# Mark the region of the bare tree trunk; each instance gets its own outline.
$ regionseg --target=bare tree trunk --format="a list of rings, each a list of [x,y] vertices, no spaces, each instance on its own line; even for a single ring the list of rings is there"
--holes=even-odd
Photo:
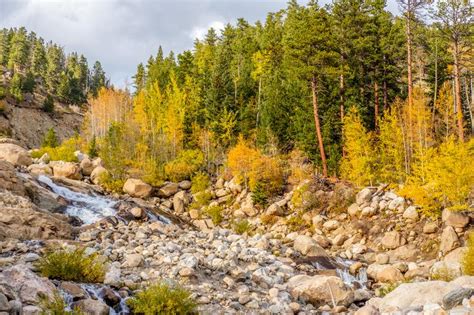
[[[453,55],[454,59],[454,70],[455,96],[457,112],[457,118],[458,132],[459,140],[464,143],[464,136],[463,117],[463,113],[461,95],[460,77],[459,60],[459,47],[457,42],[455,42],[454,45]]]
[[[345,105],[344,92],[345,94],[344,87],[344,77],[343,73],[341,73],[339,79],[339,84],[340,104],[340,111],[341,129],[344,123],[345,109]],[[346,153],[343,145],[342,147],[342,156],[345,157]]]
[[[383,109],[384,111],[388,109],[389,105],[388,104],[388,96],[387,83],[384,77],[383,86]]]
[[[438,54],[437,50],[438,48],[437,43],[437,39],[435,39],[435,73],[434,92],[433,100],[432,119],[432,124],[433,128],[437,128],[435,126],[436,124],[434,123],[435,119],[436,106],[438,90]]]
[[[413,103],[413,88],[412,67],[412,40],[411,19],[411,14],[412,14],[409,9],[408,13],[407,24],[406,28],[407,44],[407,60],[408,92],[408,104],[410,108],[412,107]]]
[[[322,164],[323,172],[323,176],[327,177],[328,172],[327,171],[327,165],[326,156],[324,148],[323,141],[320,124],[319,119],[318,103],[317,86],[317,79],[313,76],[311,83],[312,94],[313,106],[314,119],[315,123],[316,135],[318,140],[319,148]]]
[[[466,76],[465,78],[464,76],[464,84],[465,88],[466,102],[468,104],[467,108],[468,107],[469,114],[471,125],[471,134],[474,134],[474,118],[472,106],[472,98],[470,101],[469,92],[469,87]]]

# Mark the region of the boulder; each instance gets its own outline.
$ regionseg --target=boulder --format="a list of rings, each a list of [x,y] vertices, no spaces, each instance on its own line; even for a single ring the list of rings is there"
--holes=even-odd
[[[312,238],[308,236],[304,235],[300,235],[295,238],[294,243],[294,249],[304,255],[309,256],[318,256],[327,257],[327,254],[325,250]]]
[[[152,191],[152,187],[148,184],[139,179],[128,178],[123,187],[123,191],[133,197],[142,198],[146,198],[150,196]]]
[[[361,212],[361,208],[360,207],[357,203],[353,203],[348,207],[347,211],[350,216],[355,217]]]
[[[82,299],[88,297],[87,292],[79,285],[73,282],[67,282],[63,281],[60,285],[60,289],[68,294],[72,297],[74,301]]]
[[[119,288],[120,287],[122,283],[121,278],[121,269],[112,264],[108,271],[106,273],[104,279],[104,284]]]
[[[354,295],[351,289],[337,276],[331,276],[317,275],[313,276],[303,275],[298,275],[289,279],[287,286],[293,298],[298,299],[300,298],[311,303],[317,307],[323,305],[328,304],[332,305],[333,301],[337,305],[349,306],[353,301]]]
[[[432,234],[437,232],[438,228],[437,223],[435,222],[427,222],[423,227],[423,233],[428,234]]]
[[[0,160],[4,160],[16,166],[28,166],[32,164],[32,160],[28,151],[18,145],[11,143],[0,143]]]
[[[0,190],[6,190],[18,195],[22,196],[26,195],[26,191],[22,180],[19,178],[13,165],[6,161],[0,160]]]
[[[254,205],[251,192],[249,193],[241,205],[241,210],[246,216],[251,217],[252,217],[258,214],[258,212]]]
[[[416,207],[412,206],[411,206],[407,208],[406,209],[403,214],[403,218],[414,221],[418,220],[419,216]]]
[[[136,219],[142,219],[146,217],[146,211],[143,209],[139,207],[134,207],[129,210],[129,211],[132,216]]]
[[[28,166],[28,170],[31,174],[38,175],[52,175],[53,173],[52,169],[49,165],[43,164],[30,164],[32,165]]]
[[[53,173],[55,177],[63,177],[75,180],[79,180],[82,179],[82,176],[80,168],[76,163],[71,162],[55,161],[55,163],[51,162],[53,169]]]
[[[51,160],[51,159],[48,153],[44,153],[38,161],[39,163],[48,164]]]
[[[468,225],[469,221],[470,221],[468,216],[460,212],[456,212],[448,210],[449,209],[444,209],[442,213],[442,220],[447,226],[451,226],[455,228],[463,228]]]
[[[173,195],[178,192],[179,187],[178,184],[170,182],[161,187],[158,191],[158,197],[165,198],[171,197]]]
[[[99,165],[98,167],[97,165],[91,173],[90,177],[92,182],[97,185],[100,185],[104,175],[106,175],[108,172],[104,167]]]
[[[144,259],[142,255],[138,254],[130,254],[126,256],[126,263],[127,267],[131,268],[135,268],[140,266],[143,265]]]
[[[186,204],[187,206],[188,200],[188,199],[185,191],[178,191],[173,197],[173,208],[175,212],[179,214],[184,213],[185,209]]]
[[[67,200],[55,193],[43,187],[35,181],[26,181],[24,185],[25,185],[26,191],[32,202],[40,208],[52,212],[61,212],[65,206],[69,205],[68,204]]]
[[[93,163],[90,159],[86,157],[80,162],[80,166],[82,174],[86,176],[90,176],[93,171],[95,167]]]
[[[369,203],[372,198],[374,191],[374,189],[368,188],[363,188],[356,196],[356,202],[358,205],[362,205],[366,203]]]
[[[284,209],[277,203],[272,203],[267,209],[265,213],[267,215],[272,215],[281,216],[285,214]]]
[[[191,181],[187,180],[185,180],[178,183],[179,188],[185,190],[186,190],[190,189],[192,185]]]
[[[452,250],[460,246],[459,238],[458,237],[453,227],[451,226],[446,226],[443,231],[442,236],[441,234],[440,251],[444,254],[446,254]]]
[[[400,270],[391,265],[370,264],[367,270],[368,277],[377,281],[378,282],[393,283],[398,282],[403,280],[404,278]]]
[[[381,241],[382,246],[387,249],[394,249],[400,246],[401,244],[401,236],[399,232],[395,231],[391,231],[385,233]]]
[[[56,289],[53,283],[46,278],[40,277],[33,272],[25,265],[16,265],[6,269],[0,274],[0,283],[8,283],[11,287],[18,295],[22,303],[35,305],[39,304],[42,297],[52,298]]]
[[[462,303],[464,299],[468,299],[474,296],[474,289],[472,288],[463,288],[462,287],[454,289],[445,295],[442,300],[442,305],[444,309],[451,309],[456,306],[462,304]]]
[[[362,307],[355,312],[354,315],[379,315],[380,313],[377,308],[372,305],[366,305]]]
[[[73,307],[76,307],[86,314],[93,315],[108,315],[110,311],[110,310],[109,306],[102,302],[101,301],[88,298],[89,299],[84,299],[73,303]]]
[[[330,231],[337,229],[340,225],[340,222],[336,220],[328,220],[330,221],[326,221],[323,225],[324,228]]]

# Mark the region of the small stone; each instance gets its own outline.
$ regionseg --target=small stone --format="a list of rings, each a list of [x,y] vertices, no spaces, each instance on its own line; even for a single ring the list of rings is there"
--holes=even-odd
[[[295,302],[291,302],[289,305],[290,308],[294,313],[298,313],[301,309],[301,308],[300,304]]]
[[[187,267],[182,268],[179,272],[180,276],[185,277],[190,277],[194,275],[194,269]]]
[[[24,256],[25,263],[26,262],[32,262],[36,261],[41,257],[38,254],[34,253],[29,253]]]
[[[248,294],[244,294],[239,297],[238,302],[243,305],[247,304],[251,299],[249,295]]]
[[[363,264],[359,261],[355,262],[349,267],[349,270],[352,275],[356,275],[360,269],[361,268],[363,267]]]
[[[427,234],[431,234],[436,232],[438,228],[436,222],[428,222],[424,225],[423,229],[423,233]]]
[[[410,206],[405,210],[403,214],[403,218],[414,221],[418,220],[419,216],[416,207],[412,206]]]
[[[384,253],[379,253],[381,254],[377,254],[377,256],[375,258],[376,263],[381,265],[388,264],[390,259],[389,255]]]
[[[144,260],[142,255],[138,254],[130,254],[126,256],[126,262],[127,266],[131,268],[135,268],[140,266],[143,264]]]
[[[399,232],[395,231],[390,231],[392,232],[386,232],[381,241],[382,244],[384,248],[390,249],[394,249],[398,248],[401,244],[401,236]]]
[[[463,228],[467,225],[469,224],[469,217],[462,213],[463,212],[458,212],[447,210],[449,209],[444,209],[442,213],[442,220],[447,226],[451,226],[455,228]]]
[[[268,295],[272,298],[274,298],[278,297],[279,291],[277,288],[272,288],[268,291]]]

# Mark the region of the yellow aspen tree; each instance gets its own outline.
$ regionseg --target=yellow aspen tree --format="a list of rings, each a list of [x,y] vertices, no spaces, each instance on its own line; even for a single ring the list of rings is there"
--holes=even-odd
[[[434,130],[436,131],[436,135],[439,137],[438,141],[445,141],[452,135],[454,135],[458,133],[457,126],[454,99],[452,84],[448,81],[446,81],[441,88],[438,95],[435,105],[435,113]]]

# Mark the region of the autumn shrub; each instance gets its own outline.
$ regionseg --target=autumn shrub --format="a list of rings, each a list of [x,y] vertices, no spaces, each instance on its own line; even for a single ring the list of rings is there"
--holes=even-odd
[[[203,153],[199,150],[182,150],[176,159],[170,162],[165,165],[165,173],[168,178],[169,179],[176,182],[191,178],[193,174],[197,172],[204,164],[204,157]]]
[[[42,143],[42,147],[47,147],[54,148],[58,146],[59,144],[59,142],[55,131],[54,128],[50,128],[45,135],[43,140]]]
[[[203,191],[193,194],[193,197],[194,199],[190,206],[193,209],[199,209],[208,205],[209,205],[210,202],[212,198],[212,193],[206,190],[207,191]]]
[[[77,138],[70,138],[62,143],[60,146],[54,147],[46,146],[32,152],[32,158],[40,158],[43,154],[48,153],[52,161],[56,161],[77,162],[78,160],[74,153],[76,151],[79,149],[79,144]]]
[[[456,271],[451,269],[446,266],[443,266],[438,268],[433,272],[431,274],[431,279],[433,280],[437,280],[449,282],[453,280],[457,277],[457,273]]]
[[[408,179],[406,184],[399,192],[402,196],[412,199],[416,204],[421,206],[424,214],[434,216],[440,216],[442,208],[448,208],[453,211],[460,210],[468,210],[468,199],[474,185],[474,139],[466,143],[457,142],[452,136],[437,148],[430,148],[426,153],[424,158],[419,160],[413,167],[413,173]]]
[[[178,286],[174,286],[164,283],[159,283],[150,286],[144,290],[139,292],[132,298],[127,301],[134,314],[165,314],[176,315],[197,314],[197,305],[190,292],[183,288]]]
[[[56,291],[51,299],[45,296],[40,299],[40,303],[39,305],[41,309],[41,315],[86,315],[81,309],[76,307],[71,310],[67,310],[67,304],[64,299],[59,292]]]
[[[266,190],[265,185],[259,182],[258,182],[253,189],[251,197],[254,204],[261,207],[265,207],[268,203],[268,194]]]
[[[110,192],[121,193],[123,192],[123,187],[125,183],[125,180],[121,178],[114,178],[109,172],[105,172],[101,174],[98,181],[102,187],[106,190]]]
[[[303,213],[302,212],[298,212],[288,218],[286,222],[288,229],[292,232],[300,231],[304,229],[309,228],[309,226],[303,217]]]
[[[84,248],[77,248],[73,250],[64,249],[50,249],[39,260],[37,264],[38,271],[42,276],[57,280],[83,282],[94,283],[99,283],[103,282],[106,270],[103,262],[97,253],[87,255]]]
[[[471,231],[468,236],[467,242],[467,246],[466,251],[462,259],[462,265],[463,273],[470,276],[474,276],[474,231]]]
[[[191,192],[194,194],[201,192],[209,188],[210,184],[210,179],[208,175],[204,172],[197,172],[192,178]]]
[[[264,214],[260,216],[261,223],[265,225],[271,225],[275,224],[278,220],[278,217],[274,215],[273,215]]]
[[[239,183],[243,184],[251,190],[254,190],[257,184],[261,184],[264,185],[265,189],[270,195],[279,192],[282,188],[284,181],[283,171],[280,162],[277,158],[273,157],[264,156],[259,150],[252,147],[241,136],[237,144],[237,145],[228,152],[227,159],[228,166],[232,174],[236,178]]]
[[[309,158],[305,156],[303,152],[297,149],[290,151],[288,159],[288,165],[290,173],[288,179],[288,183],[292,185],[297,185],[303,181],[311,179],[314,173],[314,168]]]
[[[217,205],[215,206],[210,206],[205,209],[205,213],[210,217],[214,225],[219,225],[223,220],[223,210],[224,210],[221,206]]]

